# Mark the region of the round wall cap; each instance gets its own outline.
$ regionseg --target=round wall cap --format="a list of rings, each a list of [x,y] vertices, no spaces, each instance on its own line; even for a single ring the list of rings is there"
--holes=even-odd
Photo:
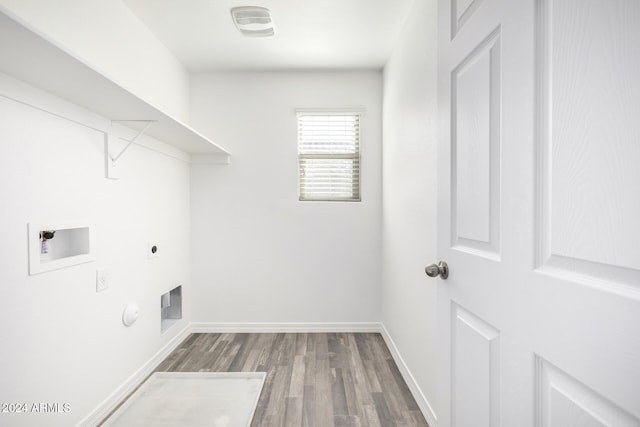
[[[125,326],[131,326],[137,319],[139,315],[139,306],[135,303],[128,303],[123,312],[122,321]]]

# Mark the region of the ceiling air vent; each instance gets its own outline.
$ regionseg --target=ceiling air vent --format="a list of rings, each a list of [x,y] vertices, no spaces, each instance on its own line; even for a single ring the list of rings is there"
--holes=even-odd
[[[262,7],[245,6],[241,7],[236,7],[231,9],[231,15],[238,30],[244,35],[254,37],[265,37],[274,35],[273,22],[269,10]]]

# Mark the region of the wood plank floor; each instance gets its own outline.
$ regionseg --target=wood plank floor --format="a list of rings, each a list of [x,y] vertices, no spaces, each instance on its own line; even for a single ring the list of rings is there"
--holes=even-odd
[[[343,426],[428,426],[400,373],[381,335],[376,333],[268,333],[244,334],[225,333],[221,334],[192,334],[159,365],[156,371],[197,372],[227,372],[232,371],[267,372],[267,377],[256,411],[252,426],[314,426],[318,427]]]

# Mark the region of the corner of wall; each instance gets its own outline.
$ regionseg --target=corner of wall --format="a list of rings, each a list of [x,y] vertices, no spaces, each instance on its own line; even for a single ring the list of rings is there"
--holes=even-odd
[[[437,427],[437,417],[432,405],[422,391],[422,390],[414,377],[385,326],[382,323],[380,332],[392,355],[394,360],[417,403],[421,411],[428,423],[430,427]]]
[[[436,289],[426,279],[423,266],[436,259],[437,205],[437,166],[435,153],[437,146],[437,0],[416,0],[392,54],[384,69],[383,117],[382,266],[383,323],[388,337],[394,336],[390,344],[401,358],[405,371],[411,373],[408,382],[416,385],[424,402],[434,402],[436,395],[436,358],[434,353],[437,344],[435,317],[437,298]],[[435,417],[430,406],[423,409]]]

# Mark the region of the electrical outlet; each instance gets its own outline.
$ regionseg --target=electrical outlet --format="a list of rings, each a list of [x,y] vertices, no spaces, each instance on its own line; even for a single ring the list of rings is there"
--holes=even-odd
[[[106,290],[109,286],[109,271],[107,267],[102,267],[104,268],[97,269],[96,272],[96,292],[98,292]]]
[[[159,255],[159,247],[157,242],[155,241],[149,241],[148,244],[148,258],[150,259],[157,258]]]

